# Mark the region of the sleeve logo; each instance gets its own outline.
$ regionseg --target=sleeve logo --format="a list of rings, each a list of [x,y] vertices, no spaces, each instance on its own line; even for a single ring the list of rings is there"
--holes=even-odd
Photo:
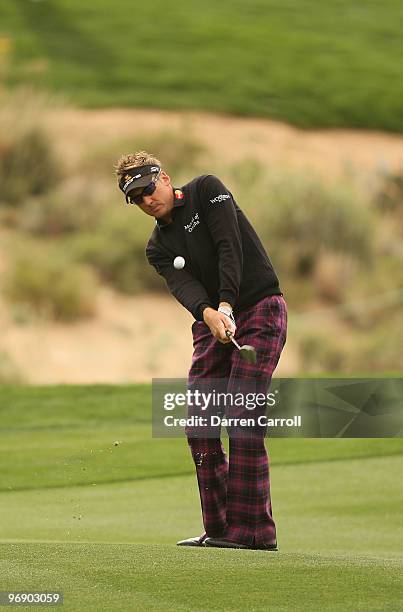
[[[210,202],[214,204],[215,203],[220,203],[230,198],[230,195],[228,194],[219,194],[219,195],[212,199],[210,199]]]

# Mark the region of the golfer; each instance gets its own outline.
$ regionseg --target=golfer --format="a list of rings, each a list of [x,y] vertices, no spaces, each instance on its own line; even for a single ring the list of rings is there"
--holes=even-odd
[[[188,382],[191,388],[211,379],[225,380],[228,391],[239,391],[243,383],[259,393],[267,391],[286,339],[287,315],[286,306],[276,273],[257,234],[225,185],[214,175],[199,176],[180,188],[173,188],[169,175],[162,169],[160,160],[144,151],[120,157],[116,166],[118,181],[128,203],[137,205],[142,211],[156,219],[156,224],[146,248],[147,260],[165,280],[171,293],[195,318],[192,328],[194,350]],[[265,447],[265,427],[229,427],[229,462],[221,442],[219,429],[207,432],[186,427],[186,434],[196,469],[205,533],[180,541],[177,545],[273,550],[277,550],[276,529],[271,506],[268,457]],[[252,345],[256,351],[256,363],[245,361],[231,340],[231,335],[242,345]],[[250,416],[251,411],[242,406],[233,407],[232,416]],[[263,414],[267,407],[256,406],[255,416]]]

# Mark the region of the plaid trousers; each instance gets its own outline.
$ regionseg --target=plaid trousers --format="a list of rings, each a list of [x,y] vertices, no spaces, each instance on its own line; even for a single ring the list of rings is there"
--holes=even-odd
[[[262,548],[276,541],[276,529],[272,514],[269,473],[269,461],[265,446],[264,433],[236,435],[228,427],[229,443],[229,462],[221,442],[219,429],[215,437],[204,437],[187,428],[186,434],[196,469],[205,533],[210,537],[222,537],[235,542]],[[194,351],[188,381],[189,386],[203,384],[203,380],[219,378],[226,381],[227,392],[239,390],[239,380],[254,385],[257,392],[267,393],[271,379],[286,340],[287,326],[287,312],[285,300],[281,294],[264,298],[255,305],[240,312],[236,317],[237,330],[236,337],[239,344],[250,344],[256,348],[257,361],[255,365],[247,363],[241,359],[239,352],[233,344],[222,344],[213,337],[207,325],[201,321],[194,322],[192,327]],[[237,408],[235,413],[237,417],[245,416],[245,408]]]

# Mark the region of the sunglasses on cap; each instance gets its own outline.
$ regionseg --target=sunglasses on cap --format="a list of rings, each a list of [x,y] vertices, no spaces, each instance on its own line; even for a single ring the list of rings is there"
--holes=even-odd
[[[141,204],[144,196],[152,195],[156,188],[156,183],[161,173],[161,168],[157,165],[146,165],[139,167],[129,168],[121,178],[119,182],[119,187],[124,194],[127,203]]]

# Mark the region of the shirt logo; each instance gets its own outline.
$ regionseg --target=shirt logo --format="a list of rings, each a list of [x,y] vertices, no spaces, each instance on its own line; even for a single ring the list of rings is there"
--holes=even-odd
[[[230,198],[230,195],[228,194],[219,194],[219,195],[212,199],[210,199],[210,202],[213,203],[213,204],[218,202],[219,203],[225,201],[225,200]]]
[[[175,193],[175,198],[178,199],[182,199],[184,198],[184,194],[183,193],[180,189],[176,189],[174,193]]]
[[[184,229],[190,233],[191,233],[200,222],[198,213],[196,213],[191,219],[189,223],[190,224],[185,225],[184,228]]]

